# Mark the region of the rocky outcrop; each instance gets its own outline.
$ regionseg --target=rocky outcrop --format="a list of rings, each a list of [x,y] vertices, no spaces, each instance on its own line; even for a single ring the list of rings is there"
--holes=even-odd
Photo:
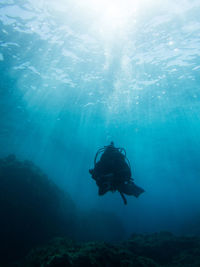
[[[0,263],[6,264],[25,257],[30,250],[56,237],[64,237],[82,241],[96,240],[116,241],[120,240],[124,237],[125,233],[121,222],[117,216],[108,212],[104,212],[95,210],[85,212],[78,210],[74,203],[67,193],[58,188],[39,168],[29,161],[19,161],[13,154],[3,159],[0,159],[0,251],[1,252]]]
[[[123,267],[127,266],[142,267],[156,267],[160,266],[171,267],[180,266],[184,267],[188,266],[200,266],[200,238],[196,237],[178,237],[166,232],[162,232],[149,235],[133,235],[130,239],[125,242],[122,242],[116,245],[112,245],[104,242],[96,242],[76,243],[62,238],[53,240],[47,245],[32,251],[19,266],[28,267],[69,267],[67,266],[76,267],[82,266],[95,267],[106,266],[113,267],[119,266]]]
[[[64,236],[71,237],[71,233],[75,232],[75,206],[73,202],[67,194],[63,192],[43,174],[39,168],[29,161],[18,161],[14,155],[11,155],[6,158],[0,160],[0,216],[0,249],[1,253],[0,262],[4,263],[22,257],[32,248],[39,245],[56,236]]]

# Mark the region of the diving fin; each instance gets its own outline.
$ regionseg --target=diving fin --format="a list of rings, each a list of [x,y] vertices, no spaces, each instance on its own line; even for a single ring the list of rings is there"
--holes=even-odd
[[[128,195],[132,195],[136,197],[137,197],[141,196],[139,195],[145,192],[145,190],[138,186],[133,182],[129,183],[128,183],[120,185],[120,192],[121,192]]]

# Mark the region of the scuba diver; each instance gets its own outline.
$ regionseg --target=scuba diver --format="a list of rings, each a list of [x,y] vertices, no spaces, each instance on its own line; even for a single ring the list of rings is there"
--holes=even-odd
[[[113,141],[109,145],[99,149],[96,154],[94,161],[94,168],[89,170],[89,172],[99,188],[99,195],[103,195],[109,191],[113,192],[118,191],[123,199],[125,205],[128,204],[124,194],[131,195],[137,197],[145,191],[136,185],[131,177],[131,169],[129,160],[126,156],[126,152],[124,148],[116,148]],[[97,162],[99,156],[101,157]]]

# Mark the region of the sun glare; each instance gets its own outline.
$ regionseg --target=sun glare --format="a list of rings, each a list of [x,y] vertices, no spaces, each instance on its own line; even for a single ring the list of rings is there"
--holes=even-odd
[[[135,7],[131,1],[131,7],[130,5],[130,1],[128,0],[124,1],[120,0],[106,0],[87,0],[88,5],[91,11],[96,13],[94,14],[96,14],[102,29],[103,28],[109,31],[113,31],[117,29],[121,28],[126,25],[130,18],[133,14],[135,11]]]
[[[105,15],[111,19],[111,20],[114,19],[118,19],[122,17],[122,13],[121,9],[117,6],[113,5],[108,5],[105,11]]]
[[[125,11],[126,10],[124,10],[118,6],[112,5],[108,5],[103,16],[103,21],[104,19],[105,25],[106,23],[108,28],[109,24],[111,26],[118,27],[124,23],[125,23],[126,19],[127,19],[127,15]]]
[[[137,21],[137,17],[140,12],[143,8],[148,8],[149,4],[157,0],[83,0],[71,1],[72,11],[67,18],[69,19],[72,13],[74,22],[74,18],[83,19],[84,21],[83,25],[87,24],[87,18],[89,27],[87,29],[104,39],[109,40],[115,39],[116,35],[125,36],[126,32],[128,32],[129,28],[134,26]],[[60,0],[59,4],[53,0],[48,0],[48,6],[51,5],[52,9],[65,14],[70,11],[66,3],[67,0]]]

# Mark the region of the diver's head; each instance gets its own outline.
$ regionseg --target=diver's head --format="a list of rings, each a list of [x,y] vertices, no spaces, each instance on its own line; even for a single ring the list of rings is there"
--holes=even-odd
[[[112,140],[110,144],[112,146],[114,146],[114,142]]]

